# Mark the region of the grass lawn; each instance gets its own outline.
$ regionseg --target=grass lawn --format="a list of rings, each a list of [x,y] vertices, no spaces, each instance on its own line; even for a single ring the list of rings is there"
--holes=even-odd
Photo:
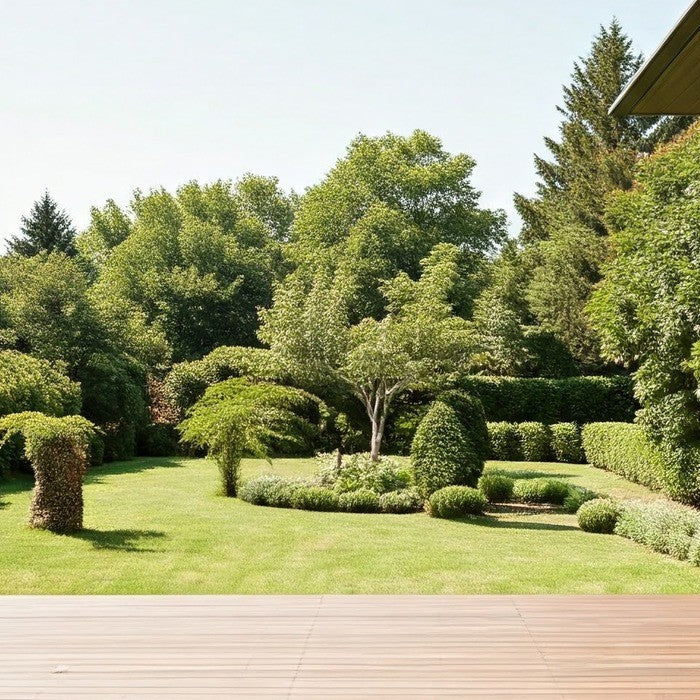
[[[700,593],[700,569],[652,552],[619,536],[586,534],[578,529],[573,514],[508,512],[462,521],[435,520],[423,515],[379,515],[307,512],[259,507],[218,496],[217,469],[204,459],[153,458],[106,465],[87,474],[85,490],[85,531],[75,536],[59,536],[26,527],[31,482],[25,478],[0,483],[0,593],[599,593]],[[656,498],[649,491],[608,473],[584,465],[492,462],[486,468],[524,476],[552,475],[614,496]],[[308,474],[314,469],[313,460],[279,459],[271,465],[255,459],[245,462],[245,477],[271,471],[283,474]]]

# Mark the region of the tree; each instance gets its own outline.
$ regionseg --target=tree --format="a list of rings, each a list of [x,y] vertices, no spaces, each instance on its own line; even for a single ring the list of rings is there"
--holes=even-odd
[[[76,232],[68,215],[58,207],[47,191],[42,198],[35,202],[28,217],[22,217],[21,235],[9,239],[8,248],[10,253],[26,257],[30,257],[43,252],[62,252],[69,256],[75,255],[75,242]]]
[[[352,287],[323,274],[307,292],[299,281],[281,286],[272,308],[262,313],[261,340],[267,343],[283,369],[295,381],[308,388],[316,386],[329,391],[342,387],[352,392],[361,402],[371,425],[371,457],[378,460],[388,414],[395,398],[408,387],[438,382],[441,375],[453,370],[467,357],[471,341],[469,323],[454,315],[449,296],[458,279],[458,248],[448,244],[439,244],[422,263],[422,274],[416,282],[403,272],[383,286],[388,312],[381,320],[367,317],[355,324],[351,324],[348,301],[352,296]]]
[[[618,117],[608,114],[609,107],[642,62],[642,57],[633,53],[631,42],[614,19],[608,27],[601,27],[587,56],[574,64],[571,84],[564,88],[563,107],[557,107],[563,116],[558,139],[546,138],[545,143],[551,154],[551,160],[535,156],[535,167],[539,178],[536,197],[528,199],[516,193],[515,205],[523,220],[521,244],[534,248],[536,264],[527,297],[532,310],[544,328],[551,331],[564,342],[579,361],[590,368],[599,362],[597,341],[583,310],[594,285],[600,278],[600,267],[607,254],[607,245],[599,239],[607,236],[604,207],[606,197],[612,190],[631,188],[633,170],[639,155],[650,151],[658,141],[668,138],[689,124],[687,118]]]

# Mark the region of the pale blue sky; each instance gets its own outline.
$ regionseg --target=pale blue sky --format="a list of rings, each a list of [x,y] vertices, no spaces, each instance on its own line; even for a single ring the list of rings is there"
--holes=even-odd
[[[504,208],[513,220],[512,192],[531,193],[535,184],[532,152],[544,153],[542,136],[555,134],[559,119],[555,109],[576,57],[586,52],[598,26],[616,15],[640,52],[650,53],[687,6],[687,0],[226,0],[124,0],[109,2],[102,0],[0,1],[0,238],[18,232],[20,218],[47,187],[82,229],[88,222],[90,205],[101,205],[109,196],[126,205],[134,188],[174,187],[191,179],[236,178],[247,171],[278,176],[283,186],[300,190],[322,178],[357,132],[375,135],[389,130],[404,134],[421,127],[440,137],[449,151],[470,153],[477,161],[475,181],[487,206]]]

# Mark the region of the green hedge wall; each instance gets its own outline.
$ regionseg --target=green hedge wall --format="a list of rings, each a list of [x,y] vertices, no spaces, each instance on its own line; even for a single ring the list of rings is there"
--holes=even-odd
[[[581,429],[574,423],[560,423],[549,425],[539,422],[530,421],[519,423],[501,421],[487,423],[490,441],[489,459],[508,461],[551,461],[577,463],[584,461],[581,445]]]
[[[593,466],[613,472],[633,482],[641,484],[655,490],[665,490],[665,475],[664,462],[660,450],[649,439],[643,427],[637,424],[613,422],[609,423],[590,423],[582,428],[582,443],[587,462]]]
[[[547,424],[562,422],[588,423],[596,421],[609,421],[632,422],[638,406],[633,394],[633,386],[631,378],[624,376],[603,377],[599,376],[557,379],[472,376],[462,376],[457,382],[458,387],[481,400],[488,421],[505,421],[514,422],[535,421]]]

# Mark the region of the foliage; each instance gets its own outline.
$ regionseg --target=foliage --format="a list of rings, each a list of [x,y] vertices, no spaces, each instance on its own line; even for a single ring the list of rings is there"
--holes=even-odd
[[[179,435],[175,425],[164,423],[151,423],[141,427],[136,436],[137,442],[137,454],[145,456],[170,456],[177,455],[179,451]]]
[[[674,503],[662,501],[653,502],[631,501],[623,504],[615,529],[615,533],[647,546],[656,551],[681,559],[686,559],[696,536],[700,531],[700,514],[694,510]]]
[[[239,497],[246,502],[256,505],[291,508],[293,495],[295,491],[308,485],[302,481],[286,479],[276,475],[263,475],[247,480],[240,488]]]
[[[514,500],[535,504],[546,503],[557,505],[562,505],[570,492],[570,488],[568,484],[559,480],[543,478],[535,479],[519,479],[514,482],[513,495]]]
[[[447,486],[463,484],[475,484],[483,469],[483,460],[477,455],[455,410],[441,401],[434,401],[418,428],[411,448],[411,462],[416,488],[422,496],[427,497],[435,491]]]
[[[386,513],[399,514],[412,513],[422,510],[424,505],[424,500],[415,489],[402,489],[381,494],[379,497],[379,503],[381,512]]]
[[[8,249],[11,254],[27,257],[33,256],[41,253],[60,252],[70,256],[75,255],[75,229],[69,217],[64,211],[60,210],[57,204],[46,191],[40,200],[35,202],[28,217],[22,217],[21,235],[10,238],[8,242]]]
[[[633,482],[642,484],[654,490],[668,490],[666,459],[656,445],[650,440],[644,427],[639,425],[626,423],[591,423],[582,428],[582,445],[588,463],[595,467],[608,470]]]
[[[632,380],[626,376],[609,376],[574,377],[561,379],[495,377],[464,375],[457,379],[457,387],[481,400],[488,421],[537,421],[548,424],[559,422],[575,422],[581,424],[596,421],[632,421],[637,407],[632,390]]]
[[[578,364],[565,343],[553,333],[539,326],[524,326],[523,331],[524,341],[529,358],[529,362],[525,369],[525,376],[551,378],[566,378],[580,375],[580,369]]]
[[[55,366],[50,363],[13,350],[1,350],[0,355],[0,415],[30,411],[40,412],[49,415],[62,416],[79,412],[81,403],[80,394],[80,386],[71,380]]]
[[[490,451],[489,458],[502,461],[519,461],[523,459],[520,440],[520,434],[518,430],[518,424],[504,421],[492,422],[487,424],[490,441]]]
[[[240,462],[245,454],[265,456],[271,451],[302,451],[310,449],[318,436],[325,414],[325,407],[317,398],[301,390],[267,383],[254,383],[237,377],[209,387],[179,427],[183,440],[195,446],[207,449],[219,466],[225,495],[234,497],[237,493]]]
[[[487,500],[479,490],[466,486],[446,486],[432,493],[428,500],[428,513],[432,517],[449,519],[463,517],[469,515],[482,515],[487,504]]]
[[[83,515],[82,479],[89,463],[90,440],[94,433],[94,425],[80,416],[51,417],[37,412],[22,412],[0,417],[0,449],[8,440],[20,435],[24,444],[24,451],[34,470],[35,484],[30,511],[30,526],[60,533],[71,532],[82,529]]]
[[[551,451],[554,458],[557,462],[574,463],[580,463],[584,461],[584,455],[582,447],[581,434],[581,429],[576,423],[570,422],[556,423],[549,426],[551,437]]]
[[[583,504],[588,502],[597,498],[603,498],[599,494],[586,488],[579,486],[570,486],[569,494],[567,496],[564,500],[562,506],[564,511],[568,513],[577,513],[579,509]]]
[[[490,503],[502,503],[510,501],[512,497],[515,482],[512,478],[498,474],[483,474],[479,479],[478,484],[478,488]]]
[[[338,509],[345,512],[372,513],[380,512],[380,503],[378,494],[373,490],[366,488],[359,489],[345,492],[340,494],[338,498]]]
[[[490,451],[489,435],[482,403],[476,398],[459,390],[448,390],[438,394],[437,400],[449,406],[454,410],[462,425],[474,452],[482,459],[487,459]]]
[[[519,437],[522,456],[525,461],[548,461],[551,453],[551,435],[549,427],[539,422],[530,421],[519,423],[517,427]]]
[[[318,511],[337,511],[339,508],[339,497],[335,491],[323,487],[315,486],[303,486],[294,490],[291,497],[291,503],[293,508],[305,510]]]
[[[620,507],[618,503],[612,500],[599,498],[586,501],[580,507],[577,512],[577,518],[579,526],[582,530],[588,532],[610,534],[614,532],[620,513]]]
[[[323,454],[319,456],[320,467],[317,473],[316,477],[320,485],[332,488],[339,493],[343,493],[360,489],[373,491],[378,494],[407,488],[411,480],[411,474],[409,470],[390,457],[383,457],[378,461],[374,461],[368,453],[343,455],[339,464],[337,454]]]

